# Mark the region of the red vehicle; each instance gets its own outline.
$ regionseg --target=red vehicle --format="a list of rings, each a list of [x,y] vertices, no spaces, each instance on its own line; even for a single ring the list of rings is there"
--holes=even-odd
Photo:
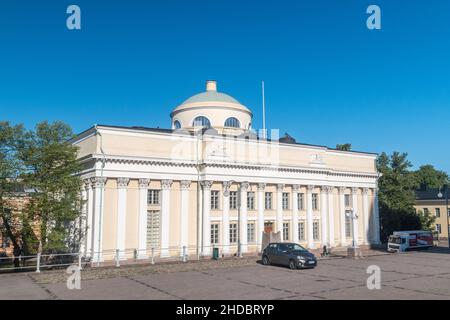
[[[388,252],[403,252],[412,249],[428,248],[433,246],[433,235],[431,231],[396,231],[389,237],[388,246]]]

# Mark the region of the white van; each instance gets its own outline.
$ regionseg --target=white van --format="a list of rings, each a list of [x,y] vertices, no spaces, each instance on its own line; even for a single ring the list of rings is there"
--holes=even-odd
[[[388,252],[403,252],[412,249],[428,248],[433,246],[433,235],[431,231],[397,231],[393,233],[393,235],[389,236],[388,245]]]

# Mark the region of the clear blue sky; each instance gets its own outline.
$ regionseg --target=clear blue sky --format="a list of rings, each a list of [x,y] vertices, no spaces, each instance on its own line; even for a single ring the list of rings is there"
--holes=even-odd
[[[287,132],[301,142],[331,146],[349,141],[356,150],[375,152],[407,151],[415,166],[429,163],[450,173],[450,1],[383,0],[279,0],[275,1],[253,0],[202,0],[158,1],[126,0],[104,1],[82,0],[26,1],[0,1],[0,118],[31,127],[41,120],[63,120],[79,132],[95,124],[132,125],[169,127],[171,109],[193,94],[204,90],[205,79],[216,79],[220,90],[231,94],[254,111],[254,127],[261,128],[261,79],[266,83],[268,127]],[[66,7],[71,4],[80,5],[82,12],[82,31],[69,31],[66,27]],[[382,9],[382,31],[371,31],[366,28],[366,7],[377,3]]]

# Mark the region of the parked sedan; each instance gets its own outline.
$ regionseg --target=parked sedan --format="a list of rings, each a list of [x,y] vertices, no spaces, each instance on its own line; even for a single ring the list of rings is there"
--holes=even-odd
[[[264,265],[268,265],[272,264],[279,265],[283,265],[287,266],[291,269],[304,268],[312,268],[317,266],[317,261],[314,255],[306,249],[300,245],[295,243],[271,243],[263,250],[262,257],[262,261]]]

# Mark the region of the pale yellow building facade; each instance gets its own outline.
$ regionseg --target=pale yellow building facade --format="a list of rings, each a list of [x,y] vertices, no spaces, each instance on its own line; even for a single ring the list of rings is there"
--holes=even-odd
[[[419,191],[416,192],[416,196],[415,205],[416,212],[424,214],[431,215],[435,217],[435,221],[434,226],[441,240],[448,239],[449,229],[449,223],[450,211],[447,206],[445,190],[435,189],[429,189],[431,190]]]
[[[277,137],[276,132],[257,134],[252,130],[252,112],[235,99],[218,91],[215,81],[208,81],[206,91],[190,98],[172,111],[171,129],[137,127],[95,126],[79,134],[72,142],[79,147],[79,157],[85,167],[81,173],[84,183],[82,195],[85,200],[83,228],[87,232],[81,250],[95,261],[111,260],[117,256],[121,259],[148,259],[152,257],[211,256],[213,248],[218,248],[221,255],[231,255],[237,252],[239,243],[243,253],[260,251],[262,235],[265,227],[281,233],[283,241],[297,242],[309,248],[348,246],[351,242],[353,230],[359,245],[379,244],[379,222],[377,188],[376,154],[340,151],[321,146],[307,145]]]

